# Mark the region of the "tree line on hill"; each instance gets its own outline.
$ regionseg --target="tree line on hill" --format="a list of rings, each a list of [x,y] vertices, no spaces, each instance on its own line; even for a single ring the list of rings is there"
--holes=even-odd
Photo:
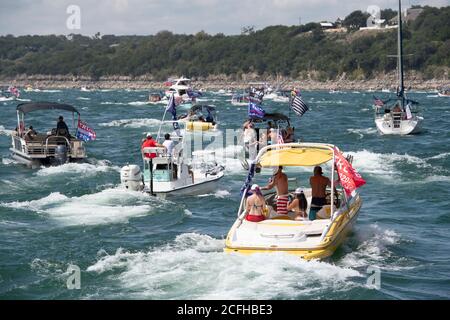
[[[6,78],[24,74],[89,76],[95,80],[103,76],[122,75],[133,76],[150,75],[156,80],[163,80],[172,75],[186,75],[196,79],[213,75],[225,75],[240,79],[243,74],[257,74],[263,77],[279,75],[294,78],[313,77],[317,80],[337,79],[345,73],[348,79],[359,79],[370,78],[378,74],[391,72],[396,69],[396,59],[387,56],[396,54],[397,38],[395,29],[378,32],[356,31],[367,22],[368,14],[356,10],[341,22],[349,31],[342,33],[325,32],[317,22],[298,26],[272,26],[256,31],[252,28],[247,28],[239,35],[209,34],[202,32],[192,35],[181,35],[166,31],[161,31],[155,35],[143,36],[132,36],[96,35],[92,37],[78,35],[18,36],[9,35],[0,37],[0,77]],[[427,6],[415,20],[405,24],[404,35],[405,69],[419,71],[427,78],[442,77],[444,71],[450,69],[450,6],[439,8]],[[381,12],[381,18],[391,19],[397,15],[395,11],[388,9]]]

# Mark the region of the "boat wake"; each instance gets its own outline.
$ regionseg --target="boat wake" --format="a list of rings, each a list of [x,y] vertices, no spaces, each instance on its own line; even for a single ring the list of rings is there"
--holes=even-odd
[[[106,123],[100,123],[99,125],[103,127],[118,127],[137,128],[141,128],[145,127],[154,126],[160,124],[160,120],[156,119],[149,118],[145,119],[128,119],[114,120],[110,122]]]
[[[91,176],[95,175],[100,172],[104,172],[113,171],[120,172],[120,167],[116,166],[112,166],[110,162],[106,160],[96,160],[92,159],[87,163],[69,163],[58,166],[43,167],[35,174],[38,176],[45,176],[60,175],[64,174],[65,175],[69,174],[74,175]]]
[[[351,134],[353,134],[358,135],[359,139],[363,139],[365,135],[372,135],[377,133],[377,130],[373,128],[367,128],[365,129],[347,129],[347,131]]]
[[[143,216],[150,214],[156,209],[164,206],[165,202],[152,198],[147,195],[140,192],[134,192],[119,188],[111,188],[97,193],[84,195],[79,197],[68,197],[58,192],[54,192],[43,198],[36,200],[18,202],[0,203],[0,206],[5,207],[30,211],[46,216],[64,226],[81,225],[92,225],[116,223],[126,223],[132,218]]]
[[[106,276],[109,280],[122,286],[129,298],[160,299],[274,299],[287,298],[291,299],[312,298],[323,295],[328,295],[331,290],[335,295],[362,286],[361,275],[358,271],[324,262],[302,260],[297,257],[284,254],[258,254],[247,256],[222,253],[225,241],[194,233],[187,233],[177,236],[171,243],[145,251],[131,252],[121,248],[111,255],[104,252],[97,262],[87,268],[88,272]],[[116,293],[102,294],[113,298]]]

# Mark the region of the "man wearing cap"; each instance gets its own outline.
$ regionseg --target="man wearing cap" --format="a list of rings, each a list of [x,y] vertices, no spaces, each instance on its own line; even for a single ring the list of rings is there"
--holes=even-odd
[[[142,144],[141,149],[143,152],[144,148],[162,147],[165,148],[164,146],[158,143],[152,138],[152,134],[150,133],[148,133],[146,137],[146,138]],[[144,157],[153,159],[154,158],[156,157],[156,153],[144,153]]]
[[[278,169],[271,179],[268,185],[260,189],[263,190],[270,190],[275,187],[277,194],[277,214],[284,214],[284,215],[288,214],[288,209],[287,209],[289,197],[288,199],[288,179],[287,175],[282,172],[283,168],[282,166],[279,166]]]

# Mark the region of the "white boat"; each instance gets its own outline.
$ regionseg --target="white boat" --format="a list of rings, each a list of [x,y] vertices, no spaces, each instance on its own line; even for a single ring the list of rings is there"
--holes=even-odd
[[[242,197],[237,213],[237,218],[227,234],[224,251],[228,253],[250,254],[259,253],[283,253],[292,254],[304,259],[323,259],[331,256],[346,238],[358,216],[362,203],[359,193],[355,190],[348,196],[336,179],[336,160],[338,150],[332,145],[317,143],[292,143],[281,145],[269,146],[262,149],[250,168],[246,183],[242,190]],[[286,215],[277,215],[275,193],[267,193],[263,195],[268,209],[265,213],[266,219],[259,222],[251,222],[246,219],[247,213],[246,206],[248,187],[256,178],[256,168],[271,168],[281,166],[290,168],[288,175],[292,178],[295,169],[299,169],[296,175],[304,171],[303,167],[311,167],[331,162],[331,186],[327,191],[326,205],[317,213],[318,219],[311,221],[306,218],[295,220],[293,212]],[[311,208],[311,188],[304,186],[303,191],[307,200],[307,215]],[[298,186],[289,185],[289,197],[293,197],[293,192]]]
[[[414,101],[407,99],[405,94],[403,65],[403,49],[402,28],[401,7],[401,0],[399,0],[399,4],[398,43],[398,63],[398,77],[399,83],[397,96],[394,100],[394,103],[388,104],[384,103],[375,106],[375,123],[379,132],[384,135],[406,135],[419,133],[424,119],[419,113],[418,108],[418,103]]]
[[[247,96],[244,92],[243,94],[233,94],[231,98],[231,104],[235,106],[247,106],[249,102],[248,94]]]
[[[142,191],[154,196],[165,198],[172,195],[183,196],[189,196],[206,194],[217,190],[218,183],[224,174],[224,167],[219,165],[213,161],[201,161],[201,159],[184,154],[189,148],[184,148],[184,136],[178,135],[175,131],[171,133],[171,138],[176,144],[172,154],[168,154],[166,149],[161,147],[155,147],[145,148],[142,150],[143,158],[143,171],[136,165],[127,165],[121,169],[121,183],[125,188],[136,191]],[[161,125],[168,124],[173,125],[174,121],[163,121]],[[156,154],[154,158],[145,157],[145,154]],[[158,136],[157,140],[162,143]]]
[[[43,110],[59,110],[72,112],[74,126],[75,128],[75,114],[78,114],[78,120],[80,120],[80,114],[73,106],[65,104],[42,102],[44,103],[25,103],[17,105],[17,129],[11,133],[12,143],[10,150],[13,158],[19,162],[31,167],[37,167],[43,165],[60,165],[69,162],[81,161],[87,157],[84,142],[71,135],[64,129],[57,129],[55,128],[48,132],[31,136],[26,134],[25,115],[31,112]]]
[[[442,90],[438,92],[438,96],[441,97],[450,97],[450,89],[446,88],[448,89],[442,89]]]
[[[191,83],[191,79],[184,77],[182,77],[177,79],[169,80],[166,84],[170,85],[169,89],[165,91],[165,94],[168,99],[173,95],[176,100],[177,107],[187,108],[191,108],[196,102],[196,98],[202,95],[198,90],[197,92],[193,90],[190,84]]]

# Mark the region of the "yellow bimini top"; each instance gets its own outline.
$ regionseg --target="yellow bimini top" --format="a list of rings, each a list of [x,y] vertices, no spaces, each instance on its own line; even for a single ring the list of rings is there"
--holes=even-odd
[[[280,144],[281,148],[273,149],[269,150],[261,155],[258,162],[261,167],[291,166],[314,166],[323,164],[333,159],[333,152],[330,147],[332,147],[331,145],[313,146],[309,146],[301,147],[303,146],[284,147]]]

